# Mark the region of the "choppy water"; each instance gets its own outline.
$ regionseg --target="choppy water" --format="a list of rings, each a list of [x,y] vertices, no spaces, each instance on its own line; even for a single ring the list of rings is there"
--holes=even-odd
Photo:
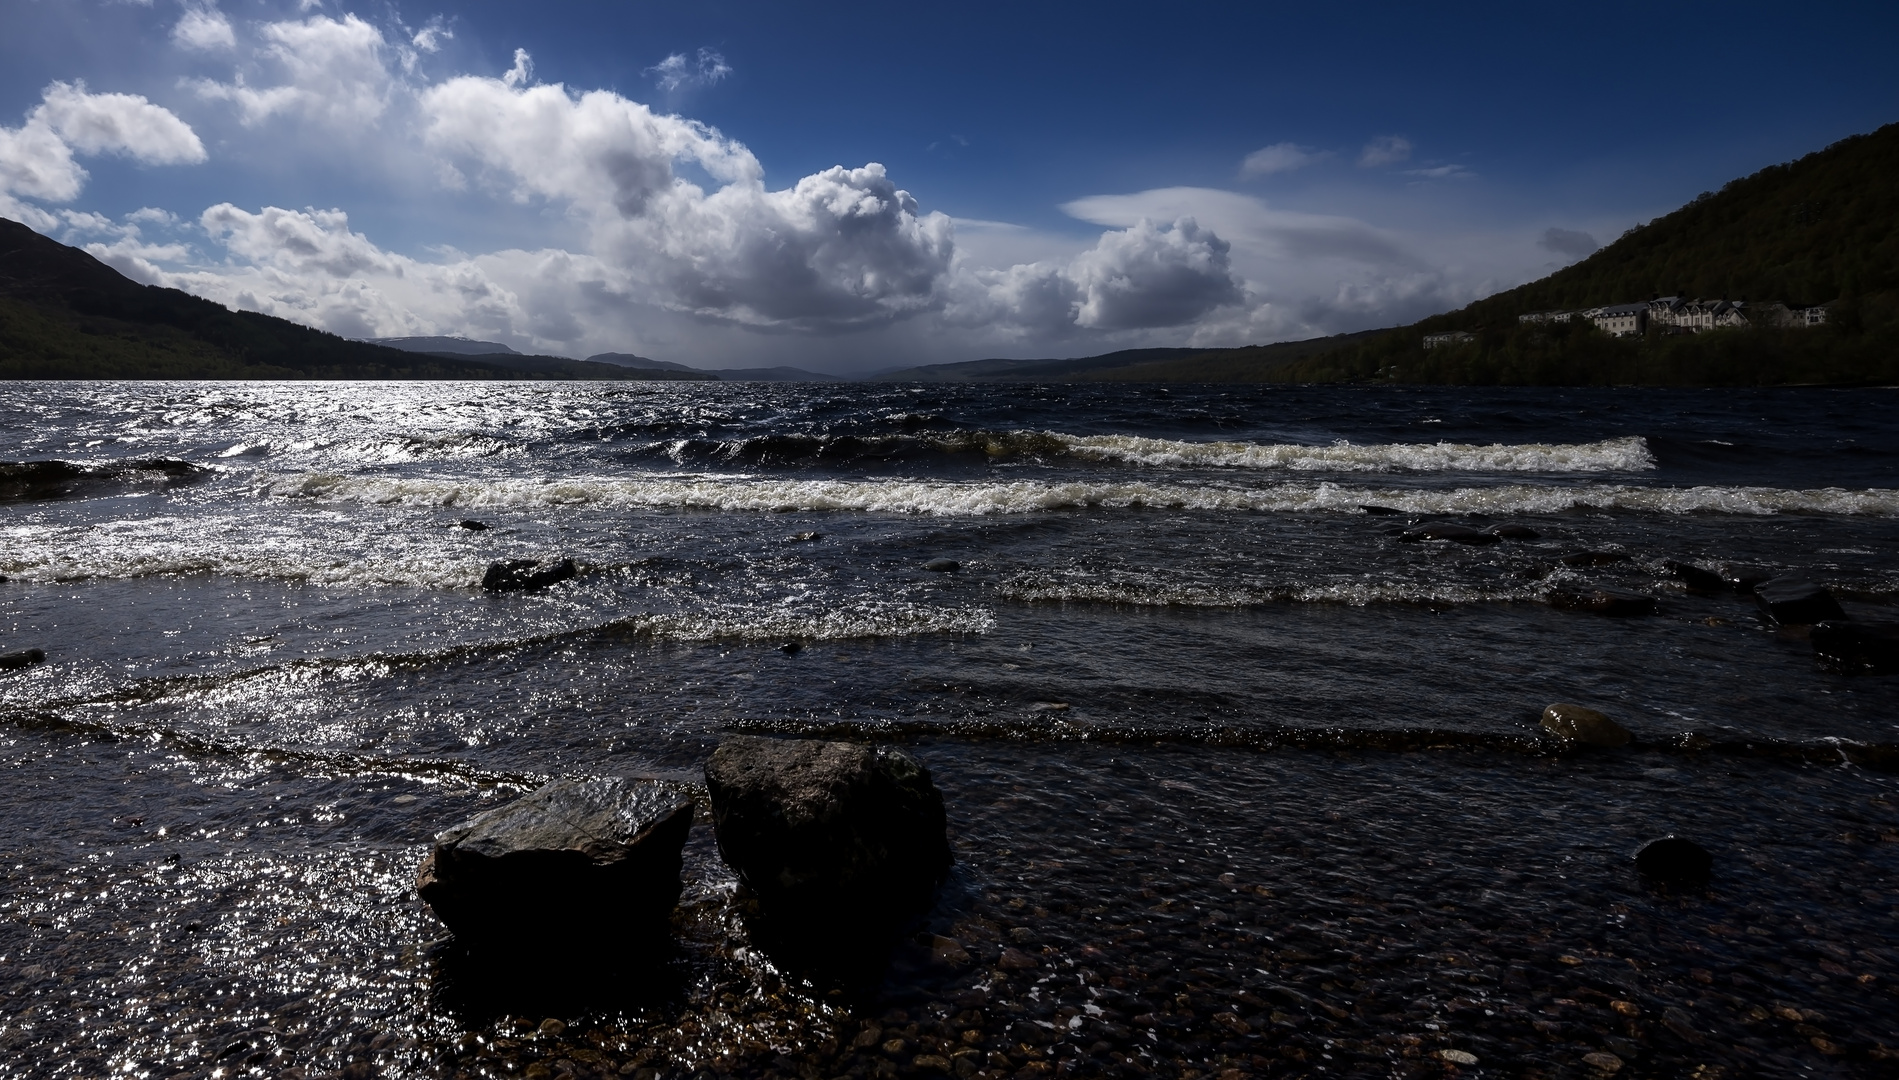
[[[0,487],[0,652],[43,647],[47,664],[0,674],[7,812],[0,816],[0,1076],[847,1075],[1595,1075],[1610,1052],[1626,1076],[1884,1076],[1899,1068],[1899,783],[1869,764],[1899,738],[1899,678],[1831,676],[1737,595],[1693,596],[1663,572],[1663,561],[1808,572],[1859,618],[1888,619],[1899,588],[1899,393],[1879,390],[1726,392],[883,386],[13,383],[0,390],[0,462]],[[500,1003],[470,1000],[428,945],[442,933],[409,888],[430,834],[558,774],[695,777],[720,734],[736,730],[899,740],[930,765],[948,799],[959,868],[929,924],[869,996],[830,994],[749,948],[705,825],[690,840],[679,958],[612,1001],[575,1003],[542,986]],[[1563,699],[1610,711],[1641,740],[1629,751],[1555,755],[1534,738],[1540,708]],[[1670,830],[1700,839],[1718,858],[1709,889],[1658,894],[1633,876],[1628,853]],[[574,557],[581,577],[537,595],[486,596],[475,586],[493,559]],[[1550,591],[1599,581],[1661,597],[1656,617],[1610,620],[1549,608]],[[1542,538],[1483,547],[1399,543],[1391,532],[1431,519],[1530,525]],[[1628,558],[1572,568],[1560,556],[1587,549]]]

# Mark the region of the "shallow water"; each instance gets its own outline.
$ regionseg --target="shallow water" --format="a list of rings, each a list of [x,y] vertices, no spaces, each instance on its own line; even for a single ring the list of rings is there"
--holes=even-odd
[[[1594,1076],[1609,1052],[1627,1076],[1885,1076],[1898,1053],[1899,793],[1877,750],[1899,742],[1899,678],[1827,675],[1804,640],[1767,628],[1746,596],[1689,594],[1662,563],[1801,571],[1830,587],[1854,617],[1888,620],[1899,589],[1899,395],[1889,391],[1583,391],[714,385],[11,384],[0,405],[0,459],[67,464],[0,471],[0,652],[43,647],[46,664],[0,674],[9,809],[0,822],[0,1076],[888,1074]],[[959,868],[935,911],[873,990],[845,994],[781,969],[747,942],[737,893],[702,821],[690,840],[677,955],[578,1002],[556,985],[472,998],[410,884],[432,833],[554,775],[655,775],[691,782],[723,732],[891,739],[926,761],[947,797]],[[1541,707],[1562,699],[1607,710],[1638,736],[1628,751],[1559,754],[1535,737]],[[1698,838],[1718,860],[1707,890],[1655,892],[1633,874],[1633,848],[1669,831]],[[580,561],[581,577],[535,595],[485,595],[475,586],[490,560],[564,556]],[[1612,620],[1550,608],[1552,589],[1607,583],[1660,597],[1655,617]],[[1483,547],[1397,541],[1392,531],[1432,519],[1529,524],[1541,537]],[[1584,549],[1628,558],[1573,568],[1559,558]]]

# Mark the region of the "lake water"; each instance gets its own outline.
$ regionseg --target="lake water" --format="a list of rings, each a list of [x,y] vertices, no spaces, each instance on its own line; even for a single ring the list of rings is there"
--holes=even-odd
[[[63,462],[0,471],[0,653],[44,648],[46,663],[0,674],[0,1076],[1260,1076],[1600,1076],[1614,1054],[1622,1077],[1892,1076],[1899,1058],[1899,777],[1862,764],[1899,740],[1899,677],[1828,675],[1803,639],[1770,629],[1744,594],[1690,594],[1662,563],[1801,572],[1828,586],[1854,618],[1890,619],[1899,596],[1899,391],[1701,391],[889,385],[12,383],[0,390],[0,462]],[[901,944],[881,985],[849,991],[805,981],[750,945],[703,812],[689,842],[676,958],[578,1003],[551,985],[471,995],[443,965],[440,927],[412,893],[433,833],[554,776],[646,775],[693,782],[721,735],[735,731],[897,742],[928,764],[946,797],[958,867],[918,937]],[[1605,710],[1637,735],[1626,750],[1559,754],[1536,738],[1541,708],[1561,700]],[[1715,854],[1706,889],[1655,889],[1635,875],[1631,852],[1673,831]],[[485,594],[477,582],[495,559],[568,557],[580,576],[536,594]],[[1659,597],[1655,616],[1614,620],[1550,607],[1550,593],[1597,583]],[[1432,520],[1529,526],[1539,537],[1484,546],[1400,542],[1394,532]]]

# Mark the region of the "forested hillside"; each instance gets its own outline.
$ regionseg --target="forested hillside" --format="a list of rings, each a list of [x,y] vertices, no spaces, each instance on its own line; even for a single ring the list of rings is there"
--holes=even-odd
[[[1270,377],[1288,381],[1387,381],[1444,383],[1753,385],[1782,383],[1899,381],[1899,123],[1740,179],[1636,229],[1572,267],[1460,309],[1280,368]],[[1663,295],[1830,305],[1830,326],[1795,330],[1741,329],[1672,337],[1653,329],[1643,338],[1611,339],[1588,324],[1524,325],[1516,317],[1524,313],[1641,301]],[[1468,330],[1477,340],[1426,351],[1424,334]]]

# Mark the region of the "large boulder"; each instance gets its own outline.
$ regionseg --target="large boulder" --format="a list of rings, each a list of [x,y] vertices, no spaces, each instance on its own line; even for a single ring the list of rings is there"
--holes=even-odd
[[[1797,575],[1782,575],[1755,585],[1753,591],[1758,606],[1766,617],[1777,625],[1809,625],[1828,620],[1845,620],[1846,616],[1832,595],[1823,587]]]
[[[1610,748],[1624,746],[1632,740],[1632,733],[1601,712],[1573,704],[1558,703],[1547,706],[1541,718],[1541,726],[1551,734],[1566,741],[1584,745]]]
[[[538,560],[518,559],[493,562],[487,569],[481,583],[482,589],[492,592],[535,591],[575,577],[577,573],[576,563],[570,559],[544,563]]]
[[[1824,670],[1844,675],[1878,675],[1899,673],[1899,622],[1861,623],[1848,621],[1826,620],[1812,625],[1810,637],[1816,660]]]
[[[681,890],[682,851],[695,806],[677,785],[651,780],[609,778],[555,782],[441,833],[418,873],[417,892],[465,945],[475,949],[517,954],[612,949],[648,944],[663,937]]]
[[[760,916],[782,927],[870,935],[888,932],[927,908],[952,864],[943,800],[925,767],[902,750],[849,743],[736,736],[726,739],[709,759],[705,772],[719,851],[756,897]]]

